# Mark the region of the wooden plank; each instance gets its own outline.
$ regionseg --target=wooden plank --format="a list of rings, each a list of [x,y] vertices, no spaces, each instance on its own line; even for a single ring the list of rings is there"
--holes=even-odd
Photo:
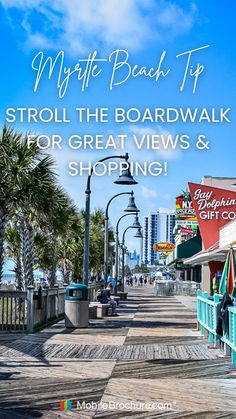
[[[119,309],[120,316],[116,318],[107,318],[99,320],[92,320],[88,329],[66,330],[63,321],[34,334],[20,336],[16,333],[0,335],[0,411],[0,417],[17,418],[43,417],[52,418],[62,417],[101,418],[150,418],[181,419],[230,418],[236,409],[235,398],[236,383],[233,367],[228,358],[219,358],[222,354],[222,350],[209,348],[207,343],[194,328],[195,312],[187,309],[187,303],[191,308],[193,300],[188,300],[184,306],[184,297],[179,301],[174,297],[156,298],[152,287],[142,287],[142,290],[130,289],[127,302],[122,302]],[[174,405],[174,411],[132,412],[113,410],[59,412],[59,402],[66,399],[85,401],[115,401],[126,402],[132,399],[139,401],[170,400]]]

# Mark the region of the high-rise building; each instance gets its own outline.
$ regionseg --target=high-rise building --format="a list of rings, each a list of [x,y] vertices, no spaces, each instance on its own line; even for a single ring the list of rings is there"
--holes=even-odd
[[[157,213],[155,214],[149,214],[148,219],[148,264],[150,265],[154,265],[154,262],[156,258],[156,251],[155,253],[153,247],[157,240]]]
[[[169,242],[174,244],[174,234],[173,232],[175,224],[175,212],[171,210],[167,211],[167,210],[164,212],[158,211],[157,214],[157,222],[158,226],[157,229],[158,233],[157,234],[157,242]]]
[[[154,265],[155,261],[159,261],[159,254],[154,251],[153,246],[155,243],[162,242],[169,242],[174,243],[174,234],[173,232],[175,224],[175,215],[174,211],[170,210],[164,211],[158,211],[149,215],[144,217],[143,234],[143,259],[144,263],[150,265]]]
[[[129,252],[125,255],[125,265],[128,265],[130,269],[134,269],[136,266],[140,264],[140,257],[136,250]]]
[[[148,263],[148,217],[146,216],[144,217],[143,226],[143,247],[142,251],[143,255],[142,259],[144,264],[147,265]]]
[[[175,214],[173,213],[167,215],[167,236],[168,240],[167,241],[173,244],[175,243],[175,238],[174,229],[176,221]]]

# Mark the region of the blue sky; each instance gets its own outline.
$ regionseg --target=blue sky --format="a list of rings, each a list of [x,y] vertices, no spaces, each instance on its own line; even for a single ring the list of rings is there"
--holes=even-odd
[[[147,161],[168,161],[168,175],[157,177],[137,177],[139,184],[134,187],[137,203],[141,211],[141,217],[160,208],[174,208],[175,198],[189,181],[200,182],[202,175],[223,176],[235,176],[235,88],[236,66],[234,41],[236,37],[235,22],[235,1],[207,1],[121,0],[59,0],[55,1],[37,0],[0,0],[1,32],[1,62],[0,73],[1,101],[1,124],[5,119],[5,110],[9,107],[66,107],[71,115],[75,107],[109,107],[111,111],[116,107],[130,108],[183,107],[231,108],[229,124],[182,124],[129,124],[79,124],[74,120],[69,124],[39,124],[15,123],[15,127],[20,130],[47,134],[58,133],[65,138],[64,152],[54,153],[57,160],[60,180],[81,209],[84,205],[85,177],[69,177],[67,165],[70,160],[95,160],[115,153],[104,150],[96,151],[72,151],[65,144],[70,134],[112,134],[127,133],[129,137],[127,149],[132,160]],[[38,51],[43,51],[45,55],[55,57],[60,50],[65,51],[66,65],[74,65],[79,58],[85,58],[96,49],[99,57],[107,57],[115,49],[126,49],[129,53],[130,63],[149,66],[156,66],[163,51],[167,51],[165,66],[171,68],[169,77],[159,83],[143,78],[131,79],[109,92],[108,84],[111,67],[104,64],[102,76],[92,81],[87,91],[81,92],[79,83],[73,78],[64,99],[58,99],[55,78],[48,82],[44,77],[37,92],[32,92],[36,74],[31,67],[32,59]],[[136,151],[131,138],[133,132],[137,133],[188,134],[192,140],[202,132],[210,143],[210,150],[200,151],[193,147],[186,151]],[[184,70],[184,60],[176,59],[176,55],[206,45],[211,46],[192,59],[195,66],[200,61],[206,69],[199,79],[196,93],[192,95],[192,82],[188,81],[183,92],[179,90]],[[104,208],[111,195],[130,189],[114,185],[115,175],[111,178],[92,178],[92,208]],[[127,204],[127,197],[120,197],[111,205],[110,218],[113,226]],[[129,248],[139,248],[139,243],[132,239],[132,231],[128,237]],[[122,225],[127,226],[129,216]]]

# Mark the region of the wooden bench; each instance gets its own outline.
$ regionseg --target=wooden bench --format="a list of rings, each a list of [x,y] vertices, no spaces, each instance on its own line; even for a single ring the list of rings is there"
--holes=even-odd
[[[117,307],[119,305],[120,297],[116,295],[111,295],[113,300],[117,302]]]
[[[93,302],[89,304],[91,305],[90,306],[96,307],[97,314],[97,318],[101,318],[109,315],[109,310],[111,313],[112,309],[112,308],[110,304],[102,304],[98,302]]]
[[[96,319],[97,317],[97,306],[95,305],[89,305],[89,319]]]
[[[126,301],[127,299],[127,297],[128,293],[126,292],[118,291],[117,293],[120,299],[120,301]]]

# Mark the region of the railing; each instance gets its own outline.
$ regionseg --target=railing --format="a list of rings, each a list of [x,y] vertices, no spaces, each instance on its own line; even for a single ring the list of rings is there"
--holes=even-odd
[[[0,290],[0,332],[32,332],[46,326],[51,323],[59,320],[63,318],[65,313],[65,296],[66,290],[57,286],[51,289],[47,289],[35,290],[33,286],[29,286],[26,291]],[[89,301],[94,301],[97,291],[101,286],[97,284],[91,284],[89,287]]]
[[[98,290],[101,289],[101,285],[99,284],[92,284],[90,285],[89,285],[88,289],[89,301],[95,301],[96,299],[96,295]]]
[[[48,324],[58,320],[64,317],[65,311],[65,288],[60,288],[56,287],[53,289],[45,289],[40,293],[34,292],[33,296],[32,309],[32,322],[31,329],[34,330],[45,326]]]
[[[221,340],[223,341],[226,346],[226,352],[227,354],[231,354],[232,363],[236,365],[236,307],[228,307],[229,315],[229,335],[224,335]]]
[[[166,296],[181,295],[185,295],[196,296],[197,290],[199,286],[201,285],[193,281],[184,281],[162,280],[157,280],[155,281],[156,291],[156,295],[159,296]]]
[[[46,289],[40,294],[36,291],[34,291],[34,286],[29,286],[26,291],[16,291],[0,290],[0,332],[31,332],[52,322],[64,317],[65,307],[65,288]]]
[[[232,363],[235,364],[236,362],[236,307],[230,306],[228,307],[229,315],[229,335],[224,334],[221,338],[216,332],[217,320],[217,305],[219,304],[221,297],[220,295],[216,294],[211,298],[206,291],[202,296],[202,292],[199,289],[197,292],[197,317],[198,325],[200,326],[201,334],[208,338],[210,343],[216,345],[217,341],[221,341],[224,345],[224,349],[226,354],[231,354]]]
[[[0,331],[7,332],[13,331],[17,331],[22,332],[27,330],[27,320],[28,316],[27,309],[27,292],[11,291],[0,291]]]
[[[220,300],[220,296],[216,294],[212,299],[209,299],[208,293],[204,291],[203,297],[201,290],[197,290],[197,320],[200,327],[201,333],[208,337],[211,344],[216,343],[216,339],[217,335],[216,333],[217,317],[217,305]]]

